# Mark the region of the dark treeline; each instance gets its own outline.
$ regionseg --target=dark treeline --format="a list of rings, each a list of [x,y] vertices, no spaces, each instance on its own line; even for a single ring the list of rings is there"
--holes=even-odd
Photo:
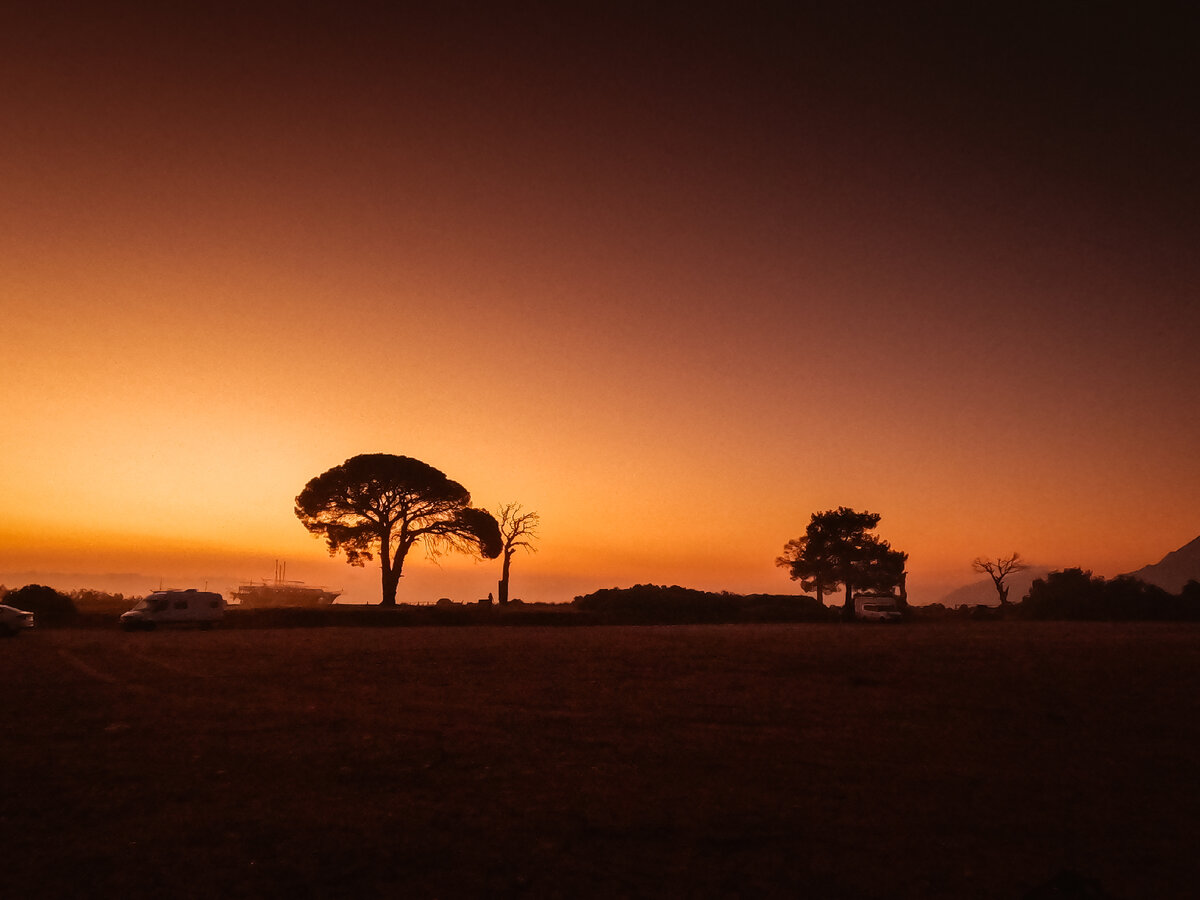
[[[575,598],[571,604],[528,604],[515,601],[504,607],[481,604],[398,605],[390,610],[350,604],[316,608],[240,610],[231,606],[225,627],[317,627],[327,625],[400,625],[537,624],[586,625],[613,624],[699,624],[839,621],[840,607],[826,606],[807,595],[742,594],[703,591],[681,587],[641,584],[626,588],[606,588]],[[1128,575],[1107,580],[1079,568],[1052,572],[1036,580],[1021,601],[1003,607],[976,605],[949,608],[940,603],[909,607],[905,617],[915,620],[982,620],[1200,621],[1200,581],[1190,580],[1177,595]],[[111,624],[139,598],[88,590],[63,593],[42,585],[27,585],[14,591],[0,587],[0,602],[36,613],[39,626],[106,626]]]
[[[353,626],[508,625],[716,624],[835,621],[840,610],[824,606],[813,597],[800,595],[736,594],[648,584],[606,589],[575,598],[571,604],[524,603],[516,599],[505,606],[440,602],[435,605],[398,604],[392,608],[351,604],[309,608],[228,608],[221,627],[229,628]],[[136,599],[90,591],[75,591],[68,595],[37,584],[9,592],[9,603],[37,614],[38,625],[111,626]]]
[[[1075,568],[1050,573],[1045,579],[1036,579],[1019,607],[1021,617],[1033,619],[1133,620],[1200,620],[1200,582],[1191,579],[1178,594],[1172,594],[1162,588],[1130,576],[1119,576],[1110,580],[1093,576],[1091,572]]]
[[[939,618],[1122,621],[1200,621],[1200,582],[1191,579],[1177,595],[1126,574],[1107,580],[1078,567],[1048,573],[1047,577],[1035,579],[1022,601],[1004,608],[981,606],[962,606],[952,610],[939,603],[915,608],[913,613],[920,618]]]

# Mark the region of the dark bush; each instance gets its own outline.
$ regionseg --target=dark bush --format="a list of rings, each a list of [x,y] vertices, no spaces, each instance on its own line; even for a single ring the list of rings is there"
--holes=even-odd
[[[639,624],[799,621],[825,620],[828,616],[826,608],[812,597],[788,595],[742,595],[725,592],[715,593],[674,586],[636,585],[625,589],[616,588],[604,589],[574,599],[573,606],[578,610],[598,615],[603,621]]]
[[[65,623],[75,618],[77,611],[70,597],[47,586],[31,584],[8,593],[4,601],[6,605],[34,613],[37,625],[56,625]]]
[[[1126,575],[1108,581],[1078,567],[1049,573],[1046,578],[1035,580],[1018,610],[1021,617],[1045,620],[1095,620],[1118,621],[1151,620],[1177,621],[1200,618],[1200,586],[1190,582],[1180,595],[1172,595],[1163,589]]]

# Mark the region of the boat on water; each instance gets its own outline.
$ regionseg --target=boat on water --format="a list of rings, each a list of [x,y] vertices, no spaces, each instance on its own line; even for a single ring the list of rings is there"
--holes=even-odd
[[[276,562],[274,580],[264,580],[242,584],[230,594],[243,608],[277,607],[313,607],[330,605],[343,592],[339,590],[330,590],[323,587],[308,585],[300,581],[287,581],[286,576],[286,563]]]

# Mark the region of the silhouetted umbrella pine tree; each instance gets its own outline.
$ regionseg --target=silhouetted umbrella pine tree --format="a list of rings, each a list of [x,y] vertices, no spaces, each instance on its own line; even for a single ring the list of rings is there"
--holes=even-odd
[[[408,552],[419,541],[432,557],[447,551],[467,552],[491,559],[498,557],[503,547],[497,521],[486,510],[472,508],[470,492],[436,468],[410,457],[387,454],[365,454],[356,456],[310,480],[296,499],[295,514],[310,532],[325,539],[331,555],[343,552],[349,564],[361,566],[378,554],[382,565],[382,606],[395,606],[397,587]]]

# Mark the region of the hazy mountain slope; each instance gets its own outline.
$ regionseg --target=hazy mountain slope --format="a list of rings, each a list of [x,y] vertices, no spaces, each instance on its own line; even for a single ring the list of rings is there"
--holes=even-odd
[[[989,577],[953,590],[939,601],[950,609],[965,605],[969,606],[982,605],[999,606],[998,596],[994,584]],[[1013,574],[1005,581],[1009,586],[1009,601],[1018,604],[1028,591],[1034,579],[1045,577],[1050,570],[1043,567],[1035,567]]]
[[[1144,581],[1159,586],[1172,593],[1178,593],[1189,580],[1200,580],[1200,536],[1185,545],[1169,553],[1157,563],[1145,566],[1129,574]]]

